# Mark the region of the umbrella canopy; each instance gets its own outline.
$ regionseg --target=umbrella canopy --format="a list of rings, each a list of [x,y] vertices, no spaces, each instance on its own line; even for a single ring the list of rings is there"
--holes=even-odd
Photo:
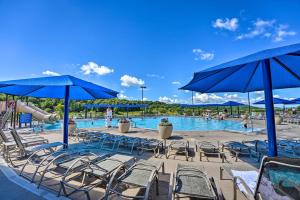
[[[246,105],[238,102],[233,101],[230,101],[223,103],[222,106],[243,106]]]
[[[237,102],[233,101],[229,101],[224,103],[223,102],[222,106],[230,106],[231,112],[231,116],[233,114],[232,107],[234,106],[244,106],[244,104]],[[238,115],[239,113],[239,107],[238,108]]]
[[[287,100],[278,98],[273,98],[273,104],[281,104],[285,105],[288,104],[295,104],[294,100],[292,101]],[[262,101],[255,102],[254,104],[265,104],[265,100],[260,100]]]
[[[72,76],[66,75],[61,76],[57,76],[36,78],[25,79],[5,81],[0,82],[0,93],[21,96],[27,96],[39,98],[55,98],[64,99],[64,142],[67,146],[68,142],[68,124],[69,102],[71,100],[90,100],[102,98],[113,98],[117,97],[118,92],[109,89],[77,78]]]
[[[276,134],[274,116],[273,94],[272,89],[294,88],[300,86],[300,43],[292,45],[261,51],[220,65],[195,73],[193,79],[188,84],[180,89],[202,92],[202,93],[223,92],[247,92],[264,90],[266,107],[268,140],[269,148],[269,156],[277,156]]]
[[[293,102],[295,104],[299,104],[300,102],[300,98],[297,98],[290,101]]]
[[[70,90],[69,99],[72,100],[89,100],[105,98],[113,98],[117,96],[117,92],[109,89],[77,78],[72,76],[66,75],[61,76],[57,76],[36,78],[15,80],[5,81],[0,82],[0,93],[4,93],[12,95],[23,96],[27,96],[39,98],[56,98],[61,99],[65,98],[65,87],[69,86]]]
[[[188,107],[186,108],[191,107],[195,107],[193,108],[200,107],[211,107],[222,106],[222,104],[180,104],[180,107],[185,108],[183,107]]]
[[[108,107],[115,108],[144,108],[148,107],[148,104],[85,104],[84,107],[89,109],[94,108],[110,108]]]
[[[202,93],[223,92],[247,92],[264,90],[264,83],[263,78],[264,74],[263,69],[266,62],[270,65],[270,70],[273,89],[278,89],[300,87],[300,43],[298,44],[271,49],[266,50],[240,58],[199,72],[195,73],[193,79],[186,85],[180,89],[202,92]]]

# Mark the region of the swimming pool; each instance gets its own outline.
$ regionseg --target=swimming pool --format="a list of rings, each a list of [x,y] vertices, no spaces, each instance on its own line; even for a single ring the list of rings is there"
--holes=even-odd
[[[253,130],[250,128],[245,129],[239,121],[221,120],[214,120],[216,119],[207,120],[203,118],[185,117],[169,116],[171,117],[167,117],[172,124],[175,131],[213,131],[222,130],[240,132],[249,132]],[[161,119],[166,117],[149,117],[145,118],[132,118],[132,120],[136,126],[136,127],[141,128],[153,129],[157,130],[157,126],[160,122]],[[90,120],[75,120],[78,128],[90,128],[105,127],[105,119],[100,119],[94,120],[88,119]],[[44,128],[47,130],[57,130],[62,129],[62,122],[58,122],[53,124],[45,124]],[[112,125],[115,126],[117,125],[117,119],[113,119]]]

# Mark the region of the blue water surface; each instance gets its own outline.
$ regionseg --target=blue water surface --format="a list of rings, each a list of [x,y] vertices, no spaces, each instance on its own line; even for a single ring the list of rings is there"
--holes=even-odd
[[[223,130],[241,132],[249,132],[253,130],[250,128],[244,128],[240,121],[220,120],[211,119],[209,120],[203,118],[189,117],[185,117],[172,116],[168,117],[169,121],[173,124],[173,130],[178,131],[214,131]],[[166,117],[147,117],[145,118],[132,118],[132,121],[136,127],[141,128],[153,129],[157,129],[157,125],[160,123],[161,119]],[[90,119],[84,120],[75,120],[78,128],[90,128],[105,127],[105,119],[98,119],[94,120]],[[60,121],[53,124],[45,124],[45,130],[58,130],[62,129],[62,122]],[[118,119],[113,119],[112,125],[116,127]],[[255,132],[258,129],[254,129]]]

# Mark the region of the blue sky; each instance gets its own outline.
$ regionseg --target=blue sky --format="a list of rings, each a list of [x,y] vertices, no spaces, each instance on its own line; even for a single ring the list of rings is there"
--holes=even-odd
[[[121,92],[120,98],[135,99],[141,99],[140,85],[146,84],[145,97],[150,100],[158,100],[171,103],[191,103],[191,92],[177,90],[191,79],[193,72],[264,49],[291,44],[299,42],[300,26],[300,1],[220,1],[143,1],[139,0],[105,1],[66,1],[62,0],[44,1],[6,1],[0,0],[0,80],[34,77],[62,74],[68,74],[94,82]],[[230,93],[222,94],[195,94],[195,100],[200,103],[219,102],[229,100],[245,101],[246,94]],[[274,95],[284,98],[295,98],[300,92],[299,88],[290,90],[275,90]],[[264,94],[260,92],[250,94],[253,101],[261,99]]]

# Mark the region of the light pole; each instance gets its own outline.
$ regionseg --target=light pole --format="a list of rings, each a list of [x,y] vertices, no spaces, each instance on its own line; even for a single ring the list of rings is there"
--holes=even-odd
[[[147,86],[144,85],[140,86],[142,94],[142,105],[143,103],[144,93],[144,89],[146,89],[146,87]],[[143,116],[145,116],[145,108],[143,108]]]

